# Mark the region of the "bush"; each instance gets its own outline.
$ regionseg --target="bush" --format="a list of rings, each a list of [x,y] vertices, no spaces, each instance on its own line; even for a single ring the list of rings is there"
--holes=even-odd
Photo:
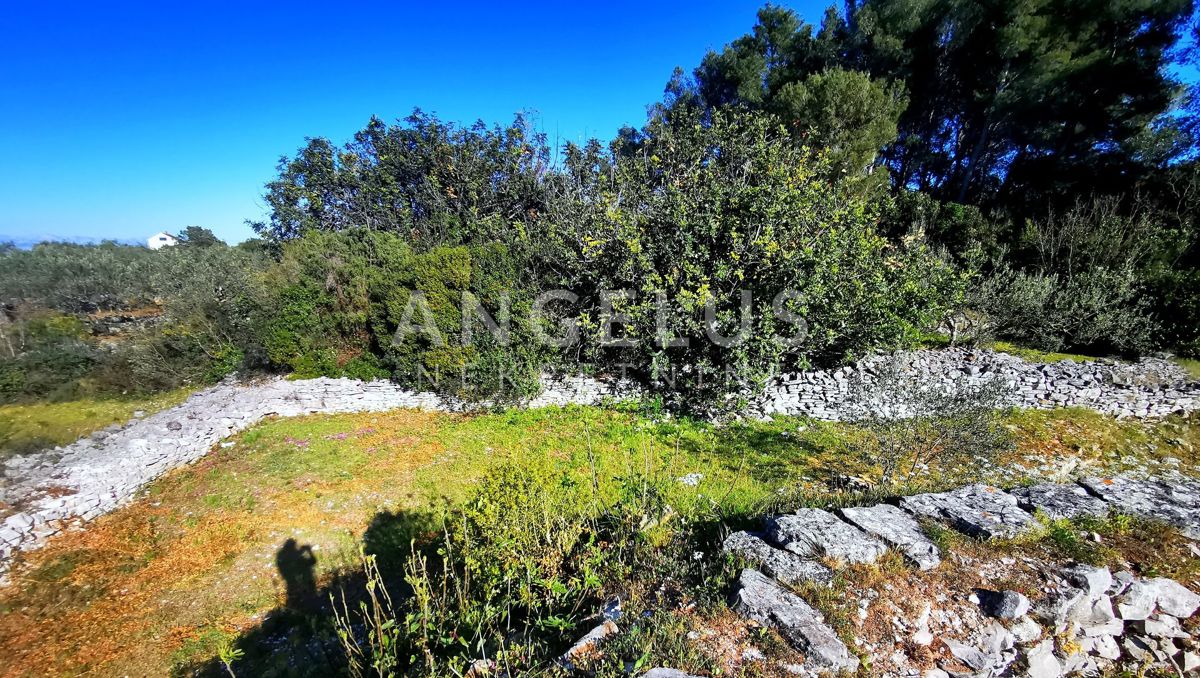
[[[1162,227],[1149,213],[1126,210],[1117,199],[1101,198],[1080,202],[1069,211],[1029,223],[1023,238],[1024,252],[1014,259],[1030,262],[1022,268],[1003,258],[994,258],[990,273],[980,278],[968,303],[988,316],[986,329],[999,337],[1046,351],[1074,350],[1138,355],[1161,345],[1149,295],[1149,278],[1177,246],[1174,233]]]
[[[914,234],[921,234],[934,244],[946,248],[959,263],[967,263],[971,257],[981,256],[989,260],[1001,256],[1006,235],[1012,228],[1006,220],[985,214],[979,207],[940,201],[921,191],[903,190],[894,196],[883,216],[882,231],[895,241]]]
[[[1151,306],[1154,318],[1162,328],[1161,340],[1157,344],[1172,347],[1184,356],[1200,357],[1200,269],[1189,269],[1174,270],[1167,268],[1161,268],[1151,272],[1146,282],[1147,297]]]
[[[0,347],[0,402],[37,398],[64,399],[78,394],[83,387],[80,382],[89,374],[102,358],[101,352],[85,340],[87,333],[81,321],[74,316],[47,311],[31,311],[24,309],[27,317],[5,323],[0,334],[4,343]]]
[[[72,313],[135,306],[148,303],[155,297],[150,281],[156,253],[145,248],[124,246],[111,242],[98,245],[80,245],[64,243],[41,243],[28,250],[0,249],[0,303],[15,305],[25,304]]]
[[[442,529],[432,543],[416,543],[404,567],[408,595],[397,605],[388,593],[374,556],[367,556],[367,597],[354,614],[343,603],[335,622],[353,675],[464,675],[474,660],[485,656],[512,670],[520,671],[542,666],[583,630],[579,625],[601,606],[607,586],[629,586],[632,569],[649,550],[645,534],[668,510],[654,484],[631,478],[619,498],[606,508],[592,492],[566,479],[538,478],[528,469],[502,467],[488,474],[467,504],[446,517]]]
[[[210,383],[246,366],[248,360],[261,367],[263,349],[253,329],[254,319],[263,312],[262,272],[268,262],[261,252],[228,247],[194,228],[195,244],[156,251],[107,243],[97,246],[44,244],[27,251],[7,250],[2,253],[7,267],[0,271],[0,294],[4,294],[4,324],[0,326],[0,349],[9,353],[3,364],[3,398],[75,394],[82,390],[116,393],[170,389],[186,384]],[[99,309],[119,311],[136,310],[147,321],[103,344],[91,336],[83,314]]]
[[[55,400],[68,399],[79,394],[82,388],[81,380],[88,376],[100,360],[100,353],[87,343],[73,339],[66,339],[41,343],[14,358],[0,359],[0,402],[37,398]]]
[[[971,304],[986,314],[989,331],[997,336],[1046,351],[1083,350],[1094,352],[1114,351],[1136,355],[1154,347],[1152,336],[1156,326],[1136,275],[1131,269],[1113,270],[1098,268],[1066,277],[1057,274],[1027,273],[1002,266],[972,290]]]
[[[876,347],[896,347],[914,342],[923,328],[935,324],[962,287],[951,266],[934,256],[917,238],[891,245],[876,232],[879,205],[840,182],[825,156],[786,142],[786,132],[763,117],[718,110],[707,123],[686,110],[652,120],[641,142],[617,150],[608,163],[578,152],[565,175],[575,177],[566,192],[584,195],[578,200],[591,207],[556,221],[557,238],[579,246],[563,255],[568,287],[580,291],[584,358],[609,370],[628,365],[667,392],[692,401],[717,401],[743,384],[759,385],[778,368],[840,362]],[[617,349],[606,344],[604,290],[625,290],[635,296],[615,301],[611,311],[628,315],[622,331],[638,345]],[[797,327],[778,318],[773,307],[778,293],[794,291],[780,306],[806,323],[806,332],[792,345],[778,339],[796,337]],[[710,309],[718,335],[743,338],[726,347],[707,339],[706,306]],[[657,296],[660,292],[678,310],[659,319]],[[750,321],[738,313],[740,294],[750,293]],[[688,342],[686,346],[665,344],[664,338]],[[703,384],[697,374],[710,375]]]
[[[531,296],[519,288],[509,289],[519,272],[505,245],[438,247],[419,253],[395,233],[354,229],[333,233],[313,232],[284,244],[280,264],[269,272],[270,286],[277,290],[259,330],[269,360],[288,367],[298,376],[390,377],[415,388],[432,389],[470,400],[531,394],[537,390],[542,363],[551,361],[553,355],[530,337],[530,327],[514,320],[507,346],[480,329],[468,345],[461,341],[463,293],[472,293],[493,316],[498,316],[502,300],[507,294],[513,318],[528,318]],[[397,333],[406,319],[413,325],[413,331]],[[430,312],[428,327],[423,312]]]
[[[918,476],[933,473],[948,481],[960,481],[979,477],[980,472],[996,465],[999,455],[1013,448],[1013,434],[1003,425],[1003,414],[1012,391],[996,378],[973,387],[961,379],[949,387],[928,381],[891,359],[869,372],[860,372],[850,383],[846,418],[860,423],[867,433],[864,437],[846,439],[847,452],[865,464],[877,468],[881,485],[886,489],[901,487],[918,480]]]
[[[568,145],[562,170],[542,172],[540,164],[550,151],[519,123],[509,128],[457,130],[419,113],[397,128],[372,121],[341,154],[319,139],[287,163],[271,187],[272,221],[259,227],[280,245],[281,263],[268,276],[277,298],[259,330],[269,360],[302,375],[345,374],[348,363],[362,357],[404,383],[476,400],[532,394],[542,370],[559,365],[634,374],[675,395],[700,404],[763,382],[775,369],[840,361],[876,347],[911,344],[962,291],[959,276],[915,238],[891,245],[875,231],[880,205],[844,179],[832,159],[795,146],[769,117],[725,111],[710,116],[695,110],[660,112],[641,133],[626,133],[607,153],[595,142],[582,149]],[[552,335],[559,320],[578,321],[582,342],[560,350],[540,343],[531,315],[534,298],[553,288],[578,294],[578,303],[553,305]],[[494,315],[507,295],[512,324],[507,346],[481,331],[469,346],[459,341],[462,293],[471,292]],[[706,336],[705,307],[711,306],[717,333],[736,336],[740,290],[751,292],[754,320],[737,346],[715,346]],[[797,328],[776,318],[773,301],[785,289],[797,290],[779,305],[807,323],[808,334],[797,345],[785,346],[774,335],[792,336]],[[624,332],[641,342],[634,348],[613,347],[604,335],[609,311],[629,314]],[[659,327],[658,294],[679,308]],[[634,296],[606,308],[605,290],[626,290]],[[664,348],[654,343],[662,334],[690,341],[690,346]],[[391,340],[405,319],[422,327],[397,342]],[[468,150],[469,156],[452,161],[463,168],[442,177],[448,159]],[[426,182],[438,176],[436,193]],[[380,191],[394,185],[398,195]]]

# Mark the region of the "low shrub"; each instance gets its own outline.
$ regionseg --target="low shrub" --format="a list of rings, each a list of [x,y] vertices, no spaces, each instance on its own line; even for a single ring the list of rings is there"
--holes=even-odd
[[[980,282],[970,295],[970,304],[986,314],[984,333],[1011,340],[1022,345],[1046,351],[1074,350],[1095,353],[1110,351],[1135,355],[1150,350],[1154,344],[1152,338],[1157,325],[1150,313],[1150,307],[1136,273],[1130,269],[1113,270],[1098,268],[1068,276],[1053,273],[1025,272],[1002,266]]]
[[[935,477],[944,482],[966,481],[980,477],[981,471],[996,465],[999,456],[1014,448],[1014,434],[1003,424],[1011,390],[998,379],[971,386],[962,379],[949,386],[924,380],[915,372],[906,370],[895,361],[888,361],[870,373],[861,371],[848,385],[850,396],[846,409],[848,418],[858,422],[865,435],[847,436],[842,443],[848,454],[867,467],[877,469],[879,484],[885,489],[902,488],[908,484]]]
[[[517,467],[501,467],[486,476],[465,506],[448,514],[432,542],[415,542],[404,566],[404,592],[388,591],[374,554],[366,557],[367,594],[356,611],[335,599],[336,626],[352,675],[464,675],[474,661],[486,656],[512,672],[544,667],[575,638],[587,630],[583,625],[611,596],[669,569],[677,573],[688,571],[688,565],[658,569],[653,564],[662,559],[661,549],[653,548],[655,530],[671,514],[654,482],[629,477],[618,497],[610,503],[565,477],[547,480]]]

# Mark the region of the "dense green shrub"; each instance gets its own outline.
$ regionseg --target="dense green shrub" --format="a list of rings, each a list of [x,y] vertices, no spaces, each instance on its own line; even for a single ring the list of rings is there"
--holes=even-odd
[[[1067,349],[1136,354],[1154,349],[1156,323],[1147,294],[1147,275],[1176,245],[1176,234],[1165,228],[1149,213],[1130,213],[1115,199],[1097,199],[1078,203],[1073,209],[1029,223],[1023,238],[1024,255],[1016,258],[1031,262],[1022,269],[1005,260],[995,260],[989,273],[981,279],[970,297],[973,306],[987,315],[991,331],[1000,337],[1045,350]]]
[[[1067,277],[1052,273],[1024,272],[1002,267],[984,279],[972,293],[972,304],[988,315],[990,334],[1047,351],[1074,349],[1095,352],[1115,351],[1134,355],[1151,349],[1155,323],[1149,313],[1149,304],[1142,294],[1137,277],[1131,269],[1116,270],[1097,269]]]
[[[1147,297],[1154,315],[1162,329],[1156,345],[1172,347],[1184,356],[1200,357],[1200,269],[1181,267],[1177,269],[1163,267],[1150,272],[1146,281]]]
[[[699,399],[737,388],[712,375],[730,374],[738,381],[759,385],[777,367],[835,362],[878,348],[896,347],[914,341],[921,328],[934,323],[962,288],[951,266],[937,258],[917,239],[891,244],[876,232],[879,204],[842,184],[825,156],[785,142],[786,132],[766,118],[718,111],[704,124],[698,111],[676,110],[671,117],[655,117],[639,145],[619,149],[609,162],[596,162],[585,153],[576,153],[567,173],[588,209],[575,211],[555,223],[556,237],[576,246],[565,254],[568,287],[581,291],[580,314],[584,354],[591,361],[611,369],[625,363],[671,390]],[[626,290],[626,298],[614,301],[612,311],[627,316],[614,333],[637,341],[637,346],[613,348],[606,339],[604,290]],[[720,346],[706,338],[706,306],[710,307],[718,335],[744,337],[733,346]],[[790,290],[792,295],[778,299],[782,308],[807,324],[802,336],[790,345],[787,340],[797,336],[797,327],[774,311],[777,295]],[[745,293],[750,294],[750,316],[739,316],[738,304]],[[659,293],[674,312],[659,313]],[[688,342],[687,346],[668,346],[663,339]],[[697,374],[703,369],[710,376],[703,386]]]
[[[269,261],[260,250],[227,247],[202,229],[192,228],[187,245],[155,251],[110,243],[93,246],[46,243],[29,250],[4,250],[0,278],[0,313],[5,314],[0,329],[0,367],[4,384],[0,396],[5,399],[70,395],[83,391],[111,392],[150,391],[211,382],[243,367],[267,365],[254,324],[265,311],[263,273]],[[92,335],[89,311],[131,312],[142,319],[104,343]]]
[[[473,399],[534,393],[543,363],[553,356],[530,337],[528,324],[516,321],[516,317],[528,319],[531,297],[524,289],[509,289],[519,273],[505,245],[439,246],[420,253],[396,233],[351,229],[338,232],[310,232],[283,245],[281,262],[268,273],[275,293],[260,330],[266,354],[273,363],[286,365],[298,376],[393,377],[402,383]],[[463,292],[472,294],[496,318],[507,294],[512,321],[507,346],[480,328],[469,344],[461,340]],[[413,326],[412,332],[399,332],[406,315]],[[428,327],[423,312],[430,311]]]
[[[81,389],[80,380],[89,375],[102,358],[102,352],[84,340],[87,333],[81,321],[75,316],[48,311],[30,311],[26,308],[27,316],[0,328],[3,339],[0,345],[0,402],[30,398],[46,398],[59,399],[74,395]]]
[[[88,376],[100,361],[101,357],[97,349],[80,340],[67,339],[58,341],[41,343],[13,358],[0,358],[0,402],[31,398],[64,399],[78,394],[82,386],[79,381]]]
[[[26,304],[69,312],[81,312],[128,307],[150,303],[155,295],[149,280],[158,253],[139,247],[131,247],[108,242],[97,245],[82,245],[52,242],[39,244],[28,250],[12,248],[0,250],[0,302],[12,305]]]
[[[919,191],[903,190],[895,195],[885,211],[882,220],[882,231],[894,240],[915,234],[921,234],[934,244],[944,247],[961,263],[973,256],[982,256],[989,259],[1000,256],[1003,252],[1005,234],[1010,231],[1010,225],[1002,217],[985,214],[979,207],[939,201],[927,194]]]
[[[417,110],[401,124],[389,125],[375,117],[342,149],[324,138],[313,139],[293,157],[280,162],[278,178],[267,185],[266,200],[271,208],[270,221],[257,225],[259,232],[276,241],[295,238],[312,231],[339,231],[359,227],[402,234],[421,249],[441,245],[480,244],[496,241],[511,243],[545,206],[541,176],[549,167],[549,153],[544,134],[536,133],[521,115],[510,126],[489,128],[480,122],[464,129]]]

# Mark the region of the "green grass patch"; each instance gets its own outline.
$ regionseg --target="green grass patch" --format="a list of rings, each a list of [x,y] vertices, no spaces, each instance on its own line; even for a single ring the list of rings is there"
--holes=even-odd
[[[1031,348],[1021,347],[1009,342],[1001,341],[988,343],[987,347],[995,351],[1014,355],[1030,362],[1049,363],[1059,362],[1065,360],[1075,362],[1099,361],[1100,357],[1070,353],[1049,352]]]
[[[1185,369],[1193,380],[1200,380],[1200,359],[1175,357],[1173,362],[1175,362]]]
[[[70,443],[85,435],[115,423],[123,424],[132,418],[134,412],[141,410],[148,414],[180,404],[191,393],[191,389],[181,389],[148,397],[126,398],[91,398],[62,402],[0,405],[0,458],[14,454],[21,454]]]

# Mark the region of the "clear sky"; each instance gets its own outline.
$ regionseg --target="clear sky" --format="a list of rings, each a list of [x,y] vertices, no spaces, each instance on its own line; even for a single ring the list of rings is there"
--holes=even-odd
[[[324,136],[342,144],[374,114],[388,120],[403,118],[416,106],[454,121],[507,122],[517,110],[536,111],[540,126],[552,139],[610,138],[622,124],[640,125],[676,65],[691,70],[708,48],[717,48],[751,29],[761,0],[707,0],[696,2],[511,3],[357,2],[345,0],[323,6],[305,3],[113,2],[13,2],[0,13],[0,241],[52,238],[142,239],[155,232],[200,224],[232,243],[253,235],[243,221],[264,217],[263,189],[281,155],[294,153],[307,136]],[[787,3],[815,22],[827,2]]]

